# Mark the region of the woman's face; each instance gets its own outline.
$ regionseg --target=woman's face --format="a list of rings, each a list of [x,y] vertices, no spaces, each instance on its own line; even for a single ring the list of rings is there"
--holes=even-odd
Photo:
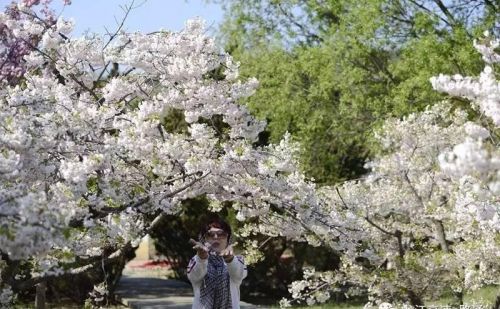
[[[227,246],[228,244],[228,233],[225,231],[219,228],[211,227],[207,232],[205,235],[205,239],[210,245],[212,249],[213,250],[218,253],[222,252]]]

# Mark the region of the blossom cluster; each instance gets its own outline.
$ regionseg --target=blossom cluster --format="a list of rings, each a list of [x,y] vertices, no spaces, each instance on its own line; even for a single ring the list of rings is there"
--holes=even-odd
[[[13,2],[6,7],[5,11],[0,13],[0,85],[5,83],[13,85],[20,81],[26,70],[25,60],[24,57],[28,55],[35,49],[42,38],[45,31],[53,26],[56,22],[54,13],[49,7],[51,0],[24,0],[17,4]],[[64,5],[70,5],[70,0],[64,0]],[[40,17],[38,11],[43,14]],[[41,5],[41,9],[37,8]]]
[[[472,107],[478,111],[479,116],[471,115],[447,101],[440,102],[422,112],[412,114],[402,119],[388,119],[375,136],[382,150],[365,166],[371,171],[360,180],[349,181],[332,188],[320,188],[326,200],[321,209],[322,214],[343,218],[352,241],[357,240],[357,246],[343,246],[341,267],[326,281],[322,276],[330,272],[304,275],[304,280],[293,283],[290,288],[292,298],[298,301],[315,302],[307,286],[320,287],[325,291],[335,292],[341,289],[346,295],[368,294],[371,304],[403,304],[416,307],[424,297],[437,297],[448,288],[461,293],[479,288],[484,285],[500,283],[500,244],[497,239],[500,232],[500,185],[500,149],[498,143],[498,129],[500,118],[500,83],[496,80],[492,64],[500,60],[500,56],[494,51],[500,41],[489,39],[484,44],[474,43],[487,65],[479,78],[441,75],[430,80],[436,90],[471,100]],[[288,306],[292,301],[283,299],[282,306]]]
[[[474,42],[475,48],[483,55],[483,59],[487,64],[478,78],[474,77],[464,77],[458,74],[453,76],[440,75],[436,77],[431,78],[431,82],[434,88],[439,91],[445,92],[453,96],[463,97],[471,100],[472,106],[477,108],[487,116],[491,118],[496,127],[500,126],[500,83],[496,80],[493,67],[493,64],[500,63],[500,55],[495,51],[500,45],[500,40],[496,39],[490,38],[488,33],[485,33],[486,37],[483,43]]]

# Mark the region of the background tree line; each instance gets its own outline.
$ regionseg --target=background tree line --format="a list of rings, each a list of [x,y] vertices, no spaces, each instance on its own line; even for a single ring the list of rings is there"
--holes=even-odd
[[[477,75],[482,68],[479,54],[474,49],[471,42],[486,30],[498,34],[500,23],[499,15],[500,1],[386,0],[345,1],[341,0],[273,0],[256,1],[220,0],[226,12],[219,34],[221,42],[241,65],[241,77],[256,77],[260,83],[259,91],[244,102],[260,117],[267,120],[271,141],[277,141],[287,130],[302,146],[302,163],[305,172],[320,184],[331,184],[356,177],[364,173],[363,163],[377,151],[370,134],[387,117],[401,117],[445,98],[431,89],[429,78],[440,73],[447,74]]]

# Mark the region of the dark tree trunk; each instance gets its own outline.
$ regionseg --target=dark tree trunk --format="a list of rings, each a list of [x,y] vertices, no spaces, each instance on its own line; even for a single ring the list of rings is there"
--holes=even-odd
[[[454,307],[461,307],[462,304],[463,306],[463,292],[453,292],[452,295],[452,303],[450,305]]]
[[[46,281],[39,282],[41,283],[36,284],[36,288],[35,307],[37,309],[44,309],[47,307],[45,306],[46,300],[46,292],[47,286]]]
[[[422,308],[423,305],[424,307],[424,304],[422,300],[413,290],[409,289],[408,291],[407,289],[407,295],[411,304],[413,307]]]

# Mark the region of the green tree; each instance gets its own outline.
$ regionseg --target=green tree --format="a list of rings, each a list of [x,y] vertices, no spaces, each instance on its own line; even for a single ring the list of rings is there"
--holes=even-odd
[[[220,30],[220,40],[241,64],[240,74],[246,77],[255,76],[260,82],[260,90],[244,102],[260,117],[268,121],[271,141],[276,141],[288,130],[302,145],[302,164],[306,173],[321,183],[333,183],[354,178],[364,173],[363,164],[375,151],[371,136],[373,129],[389,116],[401,117],[440,100],[442,96],[432,90],[428,79],[438,73],[476,75],[481,71],[480,57],[472,47],[471,38],[479,37],[485,30],[499,33],[499,1],[382,0],[349,1],[345,0],[220,0],[226,10],[226,16]]]

